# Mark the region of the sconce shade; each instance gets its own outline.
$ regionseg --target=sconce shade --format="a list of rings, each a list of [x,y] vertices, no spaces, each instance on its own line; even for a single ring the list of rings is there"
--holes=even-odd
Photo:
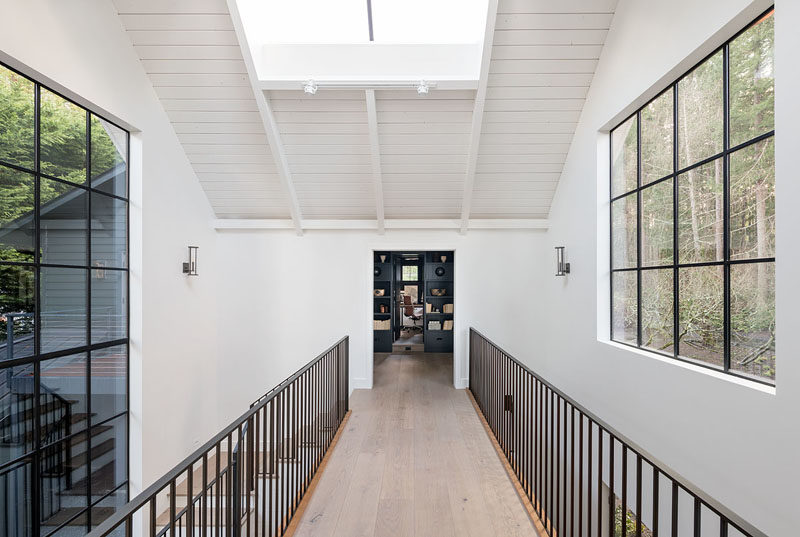
[[[565,262],[564,254],[565,246],[559,246],[555,247],[556,255],[556,276],[564,276],[570,272],[570,264]]]
[[[198,246],[188,246],[189,256],[189,261],[183,264],[183,273],[192,276],[198,276],[197,267]]]

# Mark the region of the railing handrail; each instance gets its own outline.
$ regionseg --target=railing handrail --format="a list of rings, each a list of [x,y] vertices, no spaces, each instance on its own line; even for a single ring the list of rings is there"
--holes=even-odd
[[[152,498],[199,460],[209,451],[224,439],[275,398],[282,388],[290,384],[323,358],[332,350],[342,343],[348,340],[350,336],[344,336],[325,351],[316,357],[271,390],[256,403],[213,437],[193,452],[134,498],[116,511],[88,534],[87,537],[98,537],[108,533],[117,527],[126,519],[148,503]]]
[[[731,522],[747,532],[753,537],[768,537],[766,534],[720,503],[689,480],[656,457],[569,396],[514,357],[497,344],[473,327],[470,327],[470,331],[475,333],[491,345],[500,351],[509,359],[567,402],[585,416],[596,423],[599,428],[640,455],[642,459],[658,469],[659,473],[666,475],[681,488],[698,498],[718,515],[723,516]]]

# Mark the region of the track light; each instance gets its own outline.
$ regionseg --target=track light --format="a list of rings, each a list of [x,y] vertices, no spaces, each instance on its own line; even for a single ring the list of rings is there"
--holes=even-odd
[[[314,80],[309,80],[304,84],[303,88],[305,93],[312,95],[316,94],[317,90],[318,90],[318,86]]]
[[[427,95],[429,92],[429,85],[423,80],[421,80],[416,87],[416,90],[419,95]]]

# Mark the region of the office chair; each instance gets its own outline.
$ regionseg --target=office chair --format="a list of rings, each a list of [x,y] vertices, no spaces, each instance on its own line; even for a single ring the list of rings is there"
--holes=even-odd
[[[414,314],[415,307],[411,303],[411,295],[403,295],[404,312],[404,316],[412,320],[412,327],[406,327],[412,330],[422,330],[422,327],[416,325],[416,321],[421,321],[421,316]]]

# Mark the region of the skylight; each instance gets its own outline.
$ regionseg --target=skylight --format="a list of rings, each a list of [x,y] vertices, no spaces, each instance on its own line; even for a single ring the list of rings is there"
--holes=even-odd
[[[370,0],[271,0],[237,0],[249,30],[257,32],[259,41],[263,44],[355,44],[370,42],[368,2],[371,6],[374,42],[390,44],[466,44],[481,43],[484,36],[487,6],[487,0]]]

